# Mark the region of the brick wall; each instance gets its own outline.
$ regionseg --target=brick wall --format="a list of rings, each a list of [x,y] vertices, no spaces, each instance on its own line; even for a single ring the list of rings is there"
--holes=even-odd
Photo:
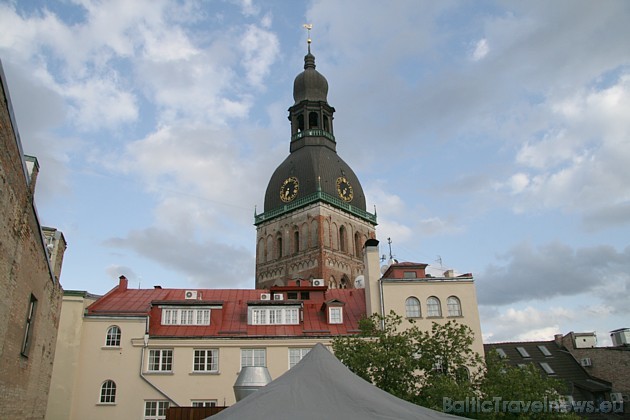
[[[0,388],[0,417],[8,419],[44,419],[52,369],[62,293],[62,288],[51,272],[43,239],[22,157],[22,152],[10,105],[4,74],[0,65],[0,189]],[[28,354],[22,355],[22,349],[31,296],[37,299]]]

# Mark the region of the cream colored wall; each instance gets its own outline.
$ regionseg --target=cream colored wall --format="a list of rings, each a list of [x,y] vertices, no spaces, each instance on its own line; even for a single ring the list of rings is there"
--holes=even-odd
[[[424,330],[430,330],[434,322],[443,325],[449,321],[454,320],[471,328],[474,334],[473,350],[483,357],[483,345],[475,286],[472,280],[461,280],[432,278],[413,281],[407,280],[394,282],[387,280],[383,281],[384,313],[388,314],[391,310],[404,317],[405,313],[405,302],[408,297],[415,296],[421,303],[421,318],[415,318],[417,325]],[[441,301],[442,318],[426,317],[427,312],[426,299],[431,296],[435,296]],[[462,308],[462,317],[448,317],[447,299],[451,295],[459,298]]]
[[[79,355],[81,350],[82,315],[85,308],[95,300],[79,295],[64,295],[61,309],[55,356],[46,415],[46,420],[66,419],[70,418],[71,408],[70,402],[73,398],[73,392],[78,370]]]
[[[85,318],[83,323],[82,346],[78,360],[78,372],[71,405],[71,414],[65,417],[49,417],[48,420],[75,419],[143,419],[144,400],[165,400],[169,398],[182,406],[191,406],[191,400],[202,400],[215,399],[219,405],[231,405],[235,403],[233,386],[240,370],[240,348],[266,348],[267,364],[272,379],[276,379],[288,370],[289,361],[288,348],[312,348],[318,341],[330,346],[330,340],[313,338],[301,339],[150,339],[146,348],[144,344],[144,319]],[[194,348],[219,348],[219,374],[192,373]],[[169,373],[147,373],[147,361],[149,349],[173,349],[173,370]],[[108,379],[117,383],[116,405],[99,405],[101,384]],[[107,328],[112,325],[118,325],[122,331],[121,347],[115,350],[103,348]],[[144,352],[142,371],[145,379],[140,376],[140,362]],[[167,394],[168,398],[161,394],[155,387]]]

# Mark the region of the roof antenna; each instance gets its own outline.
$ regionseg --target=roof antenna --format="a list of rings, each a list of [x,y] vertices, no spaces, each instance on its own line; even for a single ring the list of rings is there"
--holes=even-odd
[[[391,243],[392,245],[392,241],[390,237],[387,238],[389,249],[389,259],[391,260],[395,259],[393,257]]]
[[[443,269],[443,264],[442,257],[439,255],[437,255],[437,259],[435,261],[439,263],[441,269],[442,267]]]
[[[307,28],[307,37],[308,51],[309,55],[311,53],[310,46],[312,41],[310,37],[310,32],[313,26],[312,24],[303,24],[303,26],[306,30]]]

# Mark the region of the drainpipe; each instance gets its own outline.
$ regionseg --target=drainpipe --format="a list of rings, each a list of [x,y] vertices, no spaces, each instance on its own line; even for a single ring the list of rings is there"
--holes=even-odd
[[[169,400],[172,403],[179,408],[179,404],[176,403],[174,399],[173,399],[146,378],[143,373],[144,362],[145,350],[148,346],[149,336],[148,332],[145,332],[144,337],[144,344],[141,350],[141,357],[140,370],[139,374],[142,379],[154,389]],[[147,321],[148,323],[148,318]]]

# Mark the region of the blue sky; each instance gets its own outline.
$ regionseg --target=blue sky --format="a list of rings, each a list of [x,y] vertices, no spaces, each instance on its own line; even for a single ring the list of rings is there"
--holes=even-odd
[[[0,51],[25,152],[40,159],[36,204],[43,224],[61,229],[69,242],[61,278],[64,288],[106,293],[123,273],[133,286],[251,288],[254,284],[255,245],[254,210],[262,211],[265,187],[274,169],[288,153],[290,132],[287,109],[292,105],[292,80],[302,69],[307,39],[302,23],[313,23],[312,46],[318,70],[329,79],[329,103],[336,108],[335,131],[339,154],[352,166],[362,182],[370,210],[376,205],[379,221],[377,235],[385,255],[389,236],[395,258],[474,274],[486,341],[552,339],[554,333],[596,331],[601,344],[610,343],[608,331],[630,326],[630,31],[630,3],[625,1],[485,2],[399,0],[385,3],[374,1],[263,1],[67,0],[63,1],[0,1]]]

